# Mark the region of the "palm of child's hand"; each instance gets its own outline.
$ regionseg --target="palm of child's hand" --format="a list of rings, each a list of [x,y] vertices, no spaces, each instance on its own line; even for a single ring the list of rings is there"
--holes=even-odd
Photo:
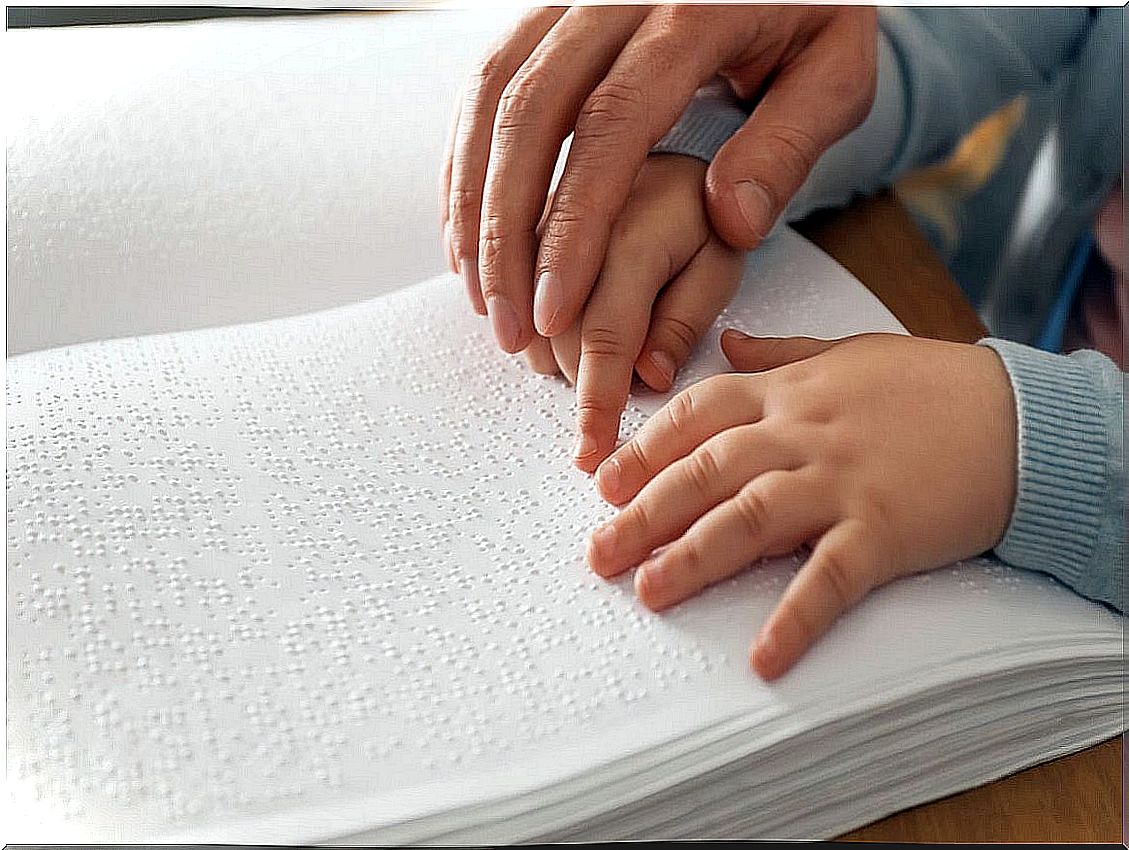
[[[600,275],[576,323],[550,341],[555,363],[546,364],[544,354],[530,361],[540,372],[558,368],[577,386],[579,416],[575,463],[590,472],[614,449],[634,372],[654,390],[669,391],[675,375],[736,290],[743,267],[743,253],[727,247],[711,231],[702,191],[706,164],[690,157],[657,154],[647,160],[615,225]]]
[[[642,602],[657,610],[673,605],[765,556],[780,555],[815,541],[813,552],[762,629],[750,655],[754,668],[766,679],[782,674],[849,608],[874,587],[905,574],[932,568],[989,549],[1001,539],[1011,513],[1015,484],[1015,413],[1009,381],[996,355],[988,348],[887,335],[869,335],[833,342],[805,339],[758,341],[726,333],[722,344],[735,366],[764,374],[729,374],[706,380],[680,394],[599,467],[596,480],[604,496],[614,504],[631,504],[591,537],[588,558],[595,572],[608,577],[640,564],[634,583]]]

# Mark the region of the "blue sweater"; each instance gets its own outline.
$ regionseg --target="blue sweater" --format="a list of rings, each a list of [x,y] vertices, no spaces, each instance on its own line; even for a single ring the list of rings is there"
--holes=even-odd
[[[1017,499],[1011,521],[995,554],[1015,566],[1049,573],[1083,595],[1125,611],[1125,515],[1124,374],[1107,358],[1092,350],[1064,356],[1030,348],[1047,322],[1072,251],[1122,170],[1124,96],[1123,69],[1125,10],[1116,8],[957,9],[887,8],[880,10],[878,91],[869,118],[822,157],[782,218],[790,221],[887,186],[908,170],[943,159],[974,124],[1019,93],[1029,93],[1042,105],[1040,135],[1054,134],[1053,154],[1058,178],[1057,194],[1038,220],[1000,229],[1000,222],[965,222],[966,232],[1006,234],[1001,254],[963,269],[962,283],[995,336],[981,341],[999,354],[1011,378],[1019,419]],[[704,88],[655,150],[693,155],[709,161],[748,115],[724,85]],[[1017,215],[1029,169],[1006,168],[984,188],[978,207],[998,219],[1001,207]]]

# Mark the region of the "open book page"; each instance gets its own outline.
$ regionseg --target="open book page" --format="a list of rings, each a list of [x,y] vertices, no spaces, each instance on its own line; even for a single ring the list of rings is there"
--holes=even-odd
[[[444,276],[362,304],[270,323],[90,344],[12,358],[7,363],[8,778],[31,839],[314,842],[362,835],[373,841],[418,841],[557,804],[557,822],[528,823],[529,836],[604,813],[733,758],[905,696],[1001,669],[1055,661],[1069,649],[1097,654],[1121,638],[1119,619],[1043,578],[984,561],[905,580],[871,594],[784,679],[766,686],[748,669],[747,645],[800,561],[793,557],[758,566],[659,616],[635,600],[629,576],[605,583],[583,563],[585,535],[613,512],[569,461],[576,398],[563,381],[540,377],[494,347],[488,325],[468,309],[461,284]],[[902,329],[877,301],[819,251],[786,230],[752,258],[741,294],[719,323],[753,332],[825,335]],[[724,369],[714,330],[680,385]],[[664,399],[648,394],[633,399],[623,424],[629,435]]]

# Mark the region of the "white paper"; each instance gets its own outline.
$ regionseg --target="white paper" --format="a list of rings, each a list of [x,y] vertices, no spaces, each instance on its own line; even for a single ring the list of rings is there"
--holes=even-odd
[[[766,686],[747,667],[747,645],[798,564],[793,558],[759,566],[659,616],[635,601],[629,575],[608,583],[590,574],[583,557],[585,535],[613,512],[569,461],[575,394],[560,380],[539,377],[495,348],[487,324],[469,311],[461,283],[445,276],[359,305],[270,323],[83,345],[8,360],[8,780],[35,840],[163,840],[280,843],[350,840],[415,843],[448,834],[507,841],[570,828],[740,758],[763,758],[763,772],[801,763],[760,757],[796,737],[900,703],[939,712],[936,693],[999,670],[1040,669],[1064,658],[1107,664],[1120,655],[1120,619],[1043,578],[984,561],[942,570],[881,588],[845,618],[786,678]],[[716,330],[729,324],[751,332],[835,336],[864,330],[903,331],[878,302],[820,252],[786,230],[752,259],[740,294],[679,384],[722,369]],[[1098,693],[1086,743],[1118,721],[1119,709]],[[654,394],[634,398],[623,421],[626,436],[664,401]],[[824,744],[832,753],[873,729],[848,725]],[[777,801],[759,815],[785,830],[788,811]],[[833,809],[822,828],[847,816]]]

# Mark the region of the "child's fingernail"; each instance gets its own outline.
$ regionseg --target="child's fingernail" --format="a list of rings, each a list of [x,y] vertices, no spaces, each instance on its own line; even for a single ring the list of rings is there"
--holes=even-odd
[[[586,458],[594,454],[597,450],[597,445],[595,439],[590,435],[586,433],[582,433],[577,436],[574,448],[574,458],[578,460]]]
[[[774,667],[777,650],[776,642],[769,631],[762,631],[755,640],[752,655],[754,666],[760,671],[768,671]]]
[[[669,606],[673,601],[671,594],[672,589],[669,572],[663,569],[657,558],[652,557],[638,568],[635,575],[634,585],[637,596],[651,610],[657,611]]]
[[[667,383],[673,383],[675,368],[675,364],[673,358],[667,353],[663,351],[653,351],[649,357],[652,364]]]
[[[724,330],[722,336],[730,338],[737,341],[742,341],[752,339],[753,337],[738,330],[731,328]]]
[[[517,350],[520,333],[520,323],[516,312],[509,300],[503,296],[492,296],[487,302],[487,310],[491,320],[494,333],[498,343],[507,353],[513,353]]]
[[[563,296],[562,287],[559,275],[549,271],[544,271],[538,278],[535,289],[533,315],[536,328],[543,336],[550,336],[556,329],[555,324],[563,305]]]
[[[646,603],[650,593],[651,574],[645,565],[639,567],[635,573],[633,582],[637,596]]]
[[[614,550],[617,533],[614,525],[609,523],[594,530],[590,538],[590,545],[599,555],[605,558],[609,556]]]
[[[734,194],[741,212],[752,234],[758,238],[763,238],[771,227],[773,215],[773,206],[771,198],[762,185],[752,181],[739,181],[734,186]]]
[[[615,458],[610,458],[597,469],[597,482],[601,490],[606,494],[613,494],[618,491],[622,480],[622,471],[619,460]]]

